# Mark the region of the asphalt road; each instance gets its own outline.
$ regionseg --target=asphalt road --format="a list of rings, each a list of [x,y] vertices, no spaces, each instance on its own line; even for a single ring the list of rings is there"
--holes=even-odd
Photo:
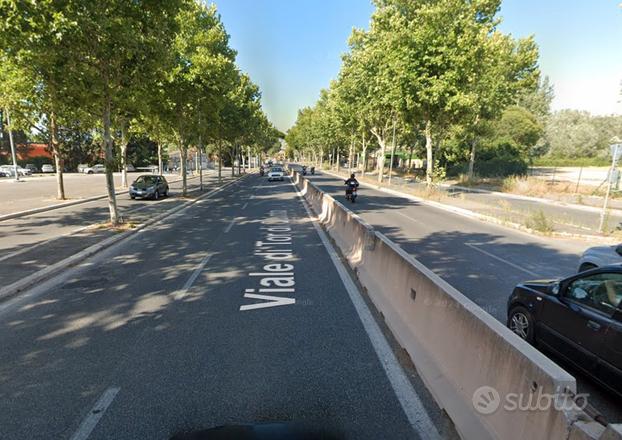
[[[579,255],[592,244],[584,241],[539,237],[508,228],[464,217],[433,207],[362,186],[355,204],[348,203],[347,207],[353,210],[370,224],[383,233],[497,319],[506,323],[506,302],[515,285],[529,279],[555,278],[569,275],[576,272]],[[579,392],[590,393],[589,402],[600,411],[611,422],[622,422],[622,403],[614,396],[596,386],[569,366],[561,364],[577,377]],[[345,203],[343,180],[324,174],[307,177],[324,191]]]
[[[108,221],[110,217],[106,198],[78,204],[17,218],[0,221],[0,260],[13,252],[19,252],[26,246],[30,246],[41,243],[54,238],[72,233],[91,225]],[[165,204],[170,207],[182,201],[177,197],[181,192],[181,180],[170,183],[170,198],[157,201],[136,199],[132,201],[127,192],[117,195],[116,198],[120,214],[128,218],[141,211],[155,211],[161,209],[156,205]],[[188,181],[188,191],[196,191],[199,186],[199,178],[192,178]],[[213,184],[218,181],[216,175],[211,172],[204,176],[204,184]],[[99,187],[99,195],[103,191],[104,187],[102,183]],[[89,179],[94,176],[82,176]]]
[[[322,428],[342,438],[363,439],[396,438],[418,438],[399,401],[377,353],[333,263],[289,182],[270,183],[253,175],[147,229],[25,296],[0,306],[0,439],[167,439],[174,433],[232,423],[263,421],[291,421]],[[275,284],[266,280],[266,264],[290,263],[293,283],[292,291],[264,292],[259,290]],[[282,247],[288,259],[280,260],[263,245],[271,232],[291,237]],[[253,297],[258,294],[276,296],[282,299]]]

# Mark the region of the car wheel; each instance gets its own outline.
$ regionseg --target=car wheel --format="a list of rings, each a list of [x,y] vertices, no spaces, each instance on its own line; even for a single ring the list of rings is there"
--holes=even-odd
[[[93,174],[93,171],[88,171],[87,174]]]
[[[589,270],[597,268],[597,266],[591,263],[584,263],[580,266],[579,271],[579,272],[583,272]]]
[[[133,195],[129,197],[133,200],[135,199],[135,196],[134,197]]]
[[[164,191],[163,195],[164,197],[168,197],[168,193],[169,189],[168,188]]]
[[[515,306],[510,312],[507,325],[513,332],[523,339],[530,343],[534,343],[534,327],[532,315],[525,307],[519,306]]]
[[[160,197],[159,191],[157,189],[154,194],[154,200],[158,200]]]

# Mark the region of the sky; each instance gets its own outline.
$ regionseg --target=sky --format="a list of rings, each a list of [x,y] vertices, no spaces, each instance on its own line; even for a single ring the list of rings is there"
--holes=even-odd
[[[298,109],[315,104],[321,88],[326,88],[339,72],[341,55],[348,50],[347,40],[353,28],[367,28],[374,8],[370,0],[215,0],[226,28],[231,37],[231,46],[238,51],[238,64],[261,88],[263,106],[270,120],[281,130],[286,131],[295,121]],[[503,0],[500,15],[503,19],[500,29],[517,37],[534,36],[540,48],[540,67],[543,74],[549,77],[555,89],[554,110],[569,108],[589,111],[594,114],[622,114],[622,105],[620,95],[622,76],[622,9],[620,0]]]

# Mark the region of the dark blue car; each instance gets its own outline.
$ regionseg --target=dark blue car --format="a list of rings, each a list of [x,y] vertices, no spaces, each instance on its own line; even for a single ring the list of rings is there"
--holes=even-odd
[[[530,281],[517,285],[508,301],[508,327],[520,337],[541,348],[554,353],[575,366],[613,392],[622,395],[622,266],[607,266],[580,273],[562,280],[546,280]]]

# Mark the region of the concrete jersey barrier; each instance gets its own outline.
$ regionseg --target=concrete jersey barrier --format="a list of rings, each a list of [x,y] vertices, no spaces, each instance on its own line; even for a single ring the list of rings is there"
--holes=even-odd
[[[468,439],[536,439],[601,438],[622,439],[620,425],[611,425],[607,428],[594,422],[573,404],[572,394],[576,393],[576,381],[573,377],[516,335],[382,234],[376,231],[359,217],[329,195],[325,194],[297,172],[292,177],[299,190],[317,214],[320,221],[347,261],[395,337],[410,356],[419,374],[441,408],[445,409],[462,437]]]

